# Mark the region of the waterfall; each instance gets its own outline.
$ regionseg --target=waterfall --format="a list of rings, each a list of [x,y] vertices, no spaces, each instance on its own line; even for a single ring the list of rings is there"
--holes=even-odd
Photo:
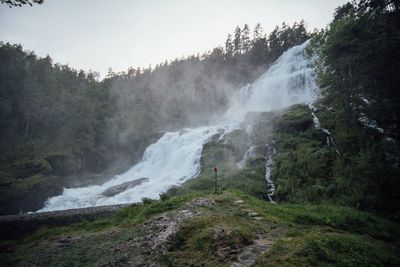
[[[337,147],[332,134],[329,130],[322,127],[318,118],[315,113],[316,111],[316,107],[312,104],[308,104],[309,107],[311,111],[311,114],[313,118],[314,127],[317,129],[322,131],[326,136],[326,142],[329,147],[333,147],[335,150],[336,154],[340,157],[341,155],[339,150],[338,147]]]
[[[221,124],[188,129],[177,132],[167,132],[155,143],[149,146],[146,150],[141,161],[122,174],[118,175],[101,185],[64,189],[63,194],[48,199],[41,211],[47,211],[105,205],[140,202],[143,197],[158,198],[160,193],[164,192],[170,187],[181,184],[187,180],[197,176],[200,171],[200,159],[203,147],[212,137],[218,136],[222,138],[224,134],[238,128],[246,113],[252,111],[267,111],[283,108],[298,103],[308,103],[314,101],[318,94],[318,90],[314,80],[314,75],[310,61],[304,55],[304,50],[308,42],[287,50],[259,79],[252,84],[246,86],[236,94],[234,94],[230,102],[230,106],[221,120]],[[275,190],[270,174],[272,165],[268,163],[269,157],[266,164],[266,180],[268,184],[268,193],[271,198]]]
[[[145,151],[143,157],[140,162],[121,175],[117,175],[104,184],[77,188],[64,189],[63,194],[58,196],[53,197],[47,200],[44,207],[40,211],[62,210],[76,208],[139,202],[143,197],[154,198],[158,198],[159,194],[167,190],[173,186],[179,185],[189,179],[198,175],[200,171],[200,161],[203,145],[209,141],[211,137],[233,130],[236,125],[232,124],[227,124],[223,125],[209,126],[192,129],[185,129],[179,132],[167,132],[155,143],[149,146]],[[139,184],[134,187],[126,186],[126,190],[112,196],[108,196],[105,193],[107,189],[132,181],[136,180],[147,177],[146,181]]]
[[[267,185],[267,196],[271,203],[275,203],[276,202],[272,198],[275,192],[275,185],[272,179],[272,168],[274,164],[273,157],[276,152],[276,149],[271,145],[273,144],[267,144],[266,147],[267,152],[266,156],[265,171],[265,178]]]
[[[297,103],[312,103],[319,95],[319,90],[315,82],[314,72],[312,66],[312,62],[304,56],[304,50],[308,42],[292,48],[287,51],[259,78],[252,85],[243,87],[231,100],[230,106],[225,115],[226,121],[242,121],[247,112],[261,112],[284,108]]]

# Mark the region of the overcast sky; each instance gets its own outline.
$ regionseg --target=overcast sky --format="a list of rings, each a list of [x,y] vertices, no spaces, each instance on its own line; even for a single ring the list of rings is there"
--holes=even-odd
[[[32,7],[10,8],[0,3],[0,39],[4,42],[21,43],[25,49],[34,51],[40,56],[50,55],[56,63],[68,64],[75,69],[92,70],[100,72],[103,77],[110,66],[116,72],[126,70],[129,66],[138,67],[147,67],[164,61],[205,51],[224,44],[228,33],[232,32],[237,25],[249,24],[252,29],[257,22],[261,23],[266,33],[272,31],[274,27],[284,21],[291,24],[302,19],[306,21],[309,30],[325,27],[331,19],[335,8],[348,1],[344,0],[141,0],[45,0],[44,4]]]

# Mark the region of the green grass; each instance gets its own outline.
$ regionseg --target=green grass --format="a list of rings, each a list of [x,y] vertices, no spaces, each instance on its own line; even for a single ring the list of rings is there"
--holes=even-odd
[[[383,242],[357,235],[345,233],[331,233],[323,231],[313,230],[315,231],[303,232],[291,237],[283,238],[276,244],[273,247],[269,252],[258,259],[255,266],[341,266],[345,267],[368,266],[399,266],[400,262],[396,255],[400,251],[392,245],[389,245]]]
[[[29,243],[34,241],[43,240],[62,234],[87,233],[102,231],[111,227],[127,227],[134,226],[143,222],[152,216],[160,213],[178,209],[187,202],[194,198],[203,196],[204,194],[200,192],[194,192],[194,193],[175,196],[163,201],[156,201],[154,200],[145,204],[141,203],[135,204],[123,209],[117,213],[106,218],[93,221],[85,221],[62,227],[45,227],[33,234],[18,241],[18,243]]]
[[[257,266],[361,266],[394,266],[398,263],[395,256],[399,249],[400,225],[372,214],[351,208],[332,205],[317,204],[313,205],[285,204],[273,204],[238,190],[229,189],[218,195],[201,191],[171,196],[167,199],[132,205],[107,218],[90,222],[84,222],[64,227],[54,227],[44,228],[29,236],[19,240],[0,242],[1,247],[16,247],[15,253],[4,253],[0,257],[2,262],[12,264],[19,260],[30,259],[43,265],[59,262],[68,265],[91,265],[100,261],[109,262],[113,257],[110,251],[102,252],[96,251],[96,247],[114,248],[138,235],[137,226],[155,215],[166,212],[175,212],[197,198],[213,198],[217,205],[209,207],[199,207],[202,215],[186,222],[170,242],[169,252],[158,259],[160,264],[168,266],[200,265],[224,266],[227,261],[235,261],[236,254],[226,254],[221,258],[220,252],[227,248],[231,250],[240,249],[250,244],[258,231],[267,231],[274,225],[282,229],[280,238],[270,251],[257,259]],[[238,199],[244,200],[246,207],[250,208],[264,217],[266,221],[258,222],[250,219],[239,206],[233,203]],[[58,240],[64,236],[78,237],[83,239],[69,249],[58,247]],[[109,237],[103,234],[118,228],[119,235]],[[117,250],[118,257],[123,257]],[[43,247],[49,247],[48,251]]]
[[[269,203],[238,191],[235,191],[236,194],[247,201],[251,207],[271,220],[276,220],[287,225],[293,225],[295,224],[310,227],[319,226],[329,227],[337,230],[341,230],[369,236],[378,239],[392,242],[400,240],[400,226],[396,223],[373,214],[348,207],[334,205],[320,204],[288,204],[282,203],[277,205]]]
[[[200,263],[206,265],[221,265],[229,259],[220,262],[218,251],[228,248],[229,250],[234,249],[239,249],[247,245],[251,244],[254,237],[254,225],[245,220],[239,218],[227,213],[222,212],[219,214],[215,213],[195,219],[185,224],[174,237],[168,255],[164,256],[160,260],[168,265],[175,266],[180,266],[197,265]],[[235,259],[235,255],[226,255],[231,260]]]
[[[159,258],[160,263],[167,266],[226,266],[227,262],[236,260],[236,255],[229,252],[232,250],[239,250],[244,247],[250,245],[256,236],[257,231],[265,230],[269,226],[269,222],[258,223],[249,219],[245,212],[238,206],[233,204],[238,197],[230,192],[226,192],[217,195],[211,194],[205,197],[213,199],[217,205],[209,207],[201,208],[202,216],[196,218],[186,222],[174,236],[170,242],[170,247],[168,253]]]

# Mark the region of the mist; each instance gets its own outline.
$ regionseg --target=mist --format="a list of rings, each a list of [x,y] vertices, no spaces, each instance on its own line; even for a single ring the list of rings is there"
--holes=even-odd
[[[110,93],[116,108],[116,115],[110,127],[110,135],[124,145],[131,141],[132,136],[148,135],[149,132],[161,132],[217,123],[230,104],[232,97],[245,85],[252,82],[268,69],[273,62],[289,47],[303,43],[309,35],[306,30],[304,21],[291,25],[283,24],[267,35],[263,31],[262,27],[259,23],[252,29],[246,24],[235,29],[228,37],[224,45],[216,48],[209,52],[158,64],[154,68],[140,69],[131,68],[124,72],[114,73],[110,71],[103,83],[108,84],[111,88]]]

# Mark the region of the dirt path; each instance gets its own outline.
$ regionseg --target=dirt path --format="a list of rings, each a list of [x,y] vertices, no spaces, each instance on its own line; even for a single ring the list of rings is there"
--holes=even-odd
[[[248,267],[253,265],[258,255],[267,252],[269,249],[275,242],[281,234],[282,231],[278,228],[272,224],[268,233],[258,233],[256,238],[251,245],[245,247],[242,251],[237,257],[237,261],[232,263],[229,267]],[[250,208],[248,206],[243,200],[239,199],[235,201],[234,200],[234,204],[240,207],[240,209],[247,213],[247,217],[248,216],[253,220],[257,221],[261,221],[266,220],[256,212]]]

